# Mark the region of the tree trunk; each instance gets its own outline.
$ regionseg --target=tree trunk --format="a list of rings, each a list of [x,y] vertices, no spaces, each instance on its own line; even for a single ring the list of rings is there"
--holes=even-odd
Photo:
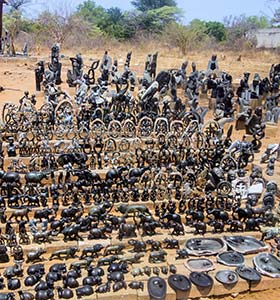
[[[15,38],[11,37],[11,43],[10,47],[11,45],[11,50],[12,56],[16,56],[16,53],[14,43],[14,39]]]
[[[0,52],[1,54],[2,46],[2,37],[3,21],[3,2],[4,1],[0,0]]]

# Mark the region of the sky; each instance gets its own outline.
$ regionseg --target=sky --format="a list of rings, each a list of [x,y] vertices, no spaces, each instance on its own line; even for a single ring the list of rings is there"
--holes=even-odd
[[[224,17],[231,16],[229,15],[237,16],[244,14],[247,16],[256,15],[260,16],[262,15],[272,17],[272,12],[274,8],[280,6],[280,0],[177,0],[178,7],[183,10],[183,15],[182,22],[186,24],[190,22],[191,20],[196,18],[208,21],[223,21]],[[83,2],[83,0],[33,0],[34,5],[29,6],[32,16],[35,16],[45,9],[54,10],[60,10],[66,7],[68,11],[74,10],[77,5]],[[129,0],[95,0],[96,4],[101,5],[106,8],[114,7],[115,6],[119,7],[123,10],[134,9]]]

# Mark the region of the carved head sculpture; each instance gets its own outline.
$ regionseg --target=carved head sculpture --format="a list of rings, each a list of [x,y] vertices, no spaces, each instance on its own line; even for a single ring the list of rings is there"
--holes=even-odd
[[[224,178],[224,173],[222,169],[217,167],[215,167],[214,169],[213,167],[212,174],[215,179],[215,180],[219,180]]]
[[[247,82],[249,80],[250,72],[245,72],[244,74],[244,78]]]
[[[212,61],[216,61],[217,57],[216,53],[215,55],[214,53],[211,58]]]
[[[277,191],[277,186],[276,182],[272,181],[268,181],[270,182],[267,182],[266,187],[266,191],[271,193],[275,195]]]
[[[262,108],[263,107],[260,106],[256,107],[255,112],[256,115],[260,117],[262,116]]]
[[[258,73],[255,73],[254,75],[253,84],[254,86],[258,85],[260,81],[260,77]]]
[[[228,181],[232,182],[233,181],[237,178],[236,171],[237,170],[229,170],[228,175]]]
[[[262,168],[260,166],[254,165],[252,168],[251,174],[250,177],[254,179],[257,178],[262,178]]]
[[[239,169],[237,172],[238,176],[240,177],[244,177],[246,175],[246,171],[243,169]]]

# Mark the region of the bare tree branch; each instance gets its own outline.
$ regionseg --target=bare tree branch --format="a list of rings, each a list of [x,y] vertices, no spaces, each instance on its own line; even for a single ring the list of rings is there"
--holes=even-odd
[[[20,10],[27,4],[31,3],[31,0],[9,0],[8,3],[9,7],[10,5],[11,10]]]

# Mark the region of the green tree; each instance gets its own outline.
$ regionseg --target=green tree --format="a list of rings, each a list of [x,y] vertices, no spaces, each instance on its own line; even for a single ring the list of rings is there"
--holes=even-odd
[[[113,7],[106,10],[101,6],[97,6],[95,2],[90,0],[88,0],[79,5],[78,7],[76,15],[82,19],[88,22],[94,29],[94,31],[98,30],[107,36],[115,38],[119,40],[122,40],[130,37],[130,30],[128,30],[127,21],[126,17],[120,9],[116,7]]]
[[[90,23],[93,27],[98,28],[106,35],[121,40],[128,39],[134,37],[137,31],[157,33],[161,33],[166,25],[171,22],[178,20],[182,12],[176,7],[176,2],[172,0],[138,1],[134,1],[137,8],[138,9],[133,11],[123,12],[117,7],[113,7],[106,10],[102,7],[97,5],[93,0],[87,0],[79,5],[76,14],[84,20]]]
[[[134,0],[130,3],[136,8],[136,13],[134,13],[135,23],[135,31],[139,31],[150,33],[157,33],[155,34],[161,33],[164,29],[166,25],[172,22],[178,21],[181,15],[181,10],[177,8],[177,4],[175,0]]]
[[[108,9],[107,8],[106,12],[108,16],[106,24],[103,25],[106,25],[102,27],[102,30],[109,36],[115,38],[119,40],[122,40],[127,38],[126,26],[126,22],[125,17],[122,11],[117,7],[112,7]]]
[[[129,39],[134,38],[136,34],[139,29],[139,22],[138,17],[139,19],[139,13],[136,11],[125,11],[124,14],[123,28],[125,35],[125,39]]]
[[[206,32],[208,36],[213,37],[218,41],[221,42],[221,41],[225,41],[227,37],[227,32],[225,27],[223,23],[218,22],[214,22],[210,21],[205,23],[206,28]]]
[[[206,35],[214,38],[218,41],[222,41],[226,39],[226,29],[224,24],[219,22],[208,21],[208,22],[200,20],[201,19],[195,19],[190,22],[190,29],[198,34],[198,38],[201,40],[205,39]]]
[[[189,33],[192,37],[193,36],[194,41],[197,46],[206,40],[208,36],[207,35],[207,29],[206,24],[204,21],[197,19],[195,19],[191,21],[188,27]]]
[[[176,1],[172,0],[133,0],[135,1],[131,1],[132,5],[138,10],[143,12],[160,8],[166,6],[172,7],[176,7],[177,5]]]
[[[138,23],[138,29],[149,32],[157,33],[161,33],[165,26],[170,23],[174,22],[178,19],[180,15],[180,11],[178,8],[174,7],[166,6],[164,6],[159,8],[150,10],[142,13],[138,15],[137,19],[136,19]]]
[[[123,22],[124,18],[124,15],[120,8],[116,7],[112,7],[108,9],[106,10],[108,11],[106,11],[109,16],[110,22],[115,23],[113,24],[118,24],[122,22]]]
[[[84,20],[94,25],[102,27],[108,21],[109,17],[109,15],[107,14],[105,9],[101,6],[97,6],[95,2],[91,0],[87,0],[78,6],[77,11],[77,15],[81,17]]]
[[[263,16],[250,16],[246,18],[249,26],[252,30],[255,29],[261,29],[266,28],[270,26],[270,23],[267,17]]]
[[[20,30],[26,33],[31,33],[29,34],[35,33],[37,32],[39,27],[38,26],[38,22],[37,24],[36,20],[33,20],[22,17],[21,25]]]

